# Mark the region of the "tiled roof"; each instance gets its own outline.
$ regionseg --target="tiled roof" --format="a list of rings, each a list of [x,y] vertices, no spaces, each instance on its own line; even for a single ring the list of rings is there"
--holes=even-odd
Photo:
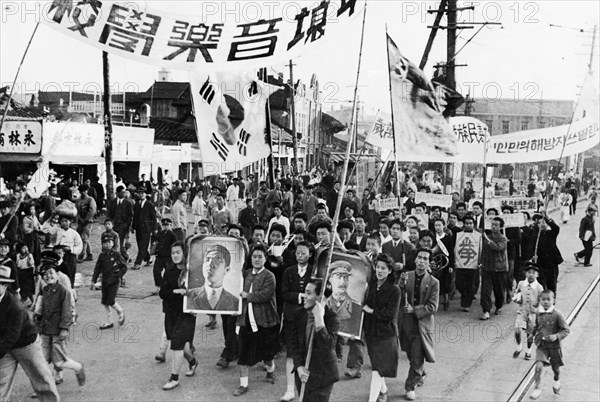
[[[151,117],[149,127],[155,129],[155,140],[159,141],[193,143],[197,142],[197,138],[193,116],[189,115],[186,118],[178,120],[158,117]]]
[[[190,85],[188,82],[177,82],[161,81],[157,81],[146,91],[140,94],[140,97],[145,100],[153,98],[154,99],[171,99],[175,100],[180,98],[184,92]]]

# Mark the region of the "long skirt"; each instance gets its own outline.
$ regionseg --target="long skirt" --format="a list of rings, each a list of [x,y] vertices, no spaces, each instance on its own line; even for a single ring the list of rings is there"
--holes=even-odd
[[[398,363],[399,357],[399,351],[398,338],[394,336],[392,337],[382,337],[365,335],[366,344],[373,371],[377,371],[381,377],[394,378],[397,376]]]
[[[270,327],[258,327],[258,332],[253,332],[250,325],[241,326],[238,337],[239,353],[238,365],[252,366],[261,361],[267,362],[272,360],[280,348],[278,336],[279,336],[279,326],[277,325]]]

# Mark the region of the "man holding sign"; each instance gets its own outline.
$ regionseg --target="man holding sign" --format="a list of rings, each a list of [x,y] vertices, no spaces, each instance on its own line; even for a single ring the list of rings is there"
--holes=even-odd
[[[474,277],[479,275],[479,263],[481,251],[481,233],[474,229],[474,219],[472,215],[466,215],[464,218],[464,226],[461,232],[456,233],[455,252],[456,284],[456,288],[461,294],[460,304],[463,311],[468,312],[472,304],[474,292]]]

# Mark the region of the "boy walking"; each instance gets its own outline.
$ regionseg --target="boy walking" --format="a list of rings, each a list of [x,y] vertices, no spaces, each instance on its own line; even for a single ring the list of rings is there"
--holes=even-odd
[[[153,269],[154,282],[157,289],[157,295],[162,282],[162,273],[171,261],[171,245],[177,241],[177,237],[172,228],[172,220],[169,218],[163,218],[161,221],[162,230],[159,231],[156,237],[157,246],[156,249],[156,256]]]
[[[116,301],[116,297],[119,287],[121,279],[127,270],[127,266],[121,254],[113,249],[113,238],[111,235],[104,233],[101,238],[102,246],[102,251],[97,260],[91,282],[90,288],[94,291],[94,284],[101,273],[102,275],[102,293],[101,302],[106,311],[107,320],[104,324],[100,326],[101,330],[112,328],[113,324],[111,316],[111,308],[117,312],[119,317],[119,325],[123,325],[125,321],[124,311]]]
[[[540,294],[544,289],[537,281],[537,277],[539,272],[539,268],[536,264],[529,262],[525,267],[525,271],[526,279],[518,283],[513,299],[519,306],[517,312],[517,317],[515,323],[515,339],[517,346],[512,358],[518,358],[523,348],[522,339],[523,332],[525,332],[527,344],[527,349],[525,355],[525,360],[531,360],[531,349],[533,342],[532,331],[535,324],[536,314],[538,307]]]
[[[566,321],[561,313],[555,309],[554,302],[554,293],[550,290],[543,290],[540,296],[540,306],[537,311],[536,322],[533,332],[537,349],[536,355],[535,378],[535,388],[531,395],[531,399],[537,399],[541,393],[541,375],[543,366],[551,365],[554,374],[553,390],[555,394],[559,394],[560,388],[560,366],[564,366],[560,342],[563,339],[570,333],[570,329]]]
[[[54,365],[55,372],[54,379],[56,384],[63,383],[62,370],[69,369],[74,371],[79,385],[84,386],[86,378],[84,366],[68,357],[66,351],[66,341],[70,327],[73,321],[73,315],[71,301],[71,296],[68,290],[58,283],[58,276],[55,263],[46,262],[40,266],[40,273],[46,285],[42,291],[41,300],[38,304],[34,315],[38,324],[42,345],[43,354],[47,362]]]

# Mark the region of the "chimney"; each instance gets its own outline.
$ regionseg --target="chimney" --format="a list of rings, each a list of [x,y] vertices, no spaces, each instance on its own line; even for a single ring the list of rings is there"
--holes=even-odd
[[[158,81],[165,82],[170,82],[171,80],[171,72],[165,68],[163,67],[158,73]]]

